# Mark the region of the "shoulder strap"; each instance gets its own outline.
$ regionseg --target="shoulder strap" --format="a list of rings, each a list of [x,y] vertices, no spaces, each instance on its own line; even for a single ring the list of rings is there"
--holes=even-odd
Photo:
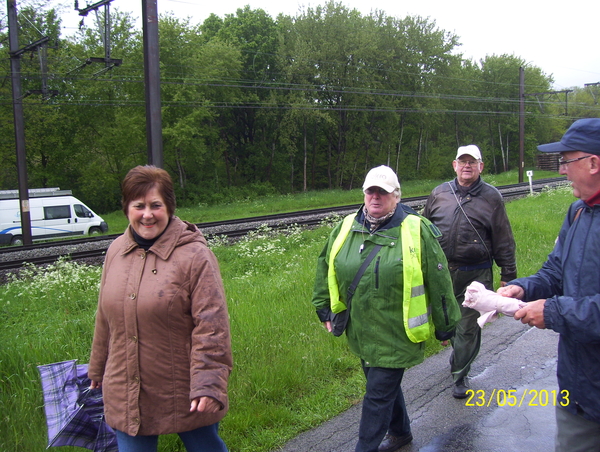
[[[584,208],[585,207],[581,207],[577,209],[573,218],[571,222],[572,225],[579,217],[581,213]]]
[[[352,299],[359,282],[362,277],[368,266],[374,258],[377,253],[379,252],[383,245],[375,245],[369,254],[363,262],[348,289],[347,294],[346,305],[349,310],[350,304]]]
[[[339,289],[336,277],[334,265],[335,259],[351,230],[356,214],[349,214],[343,221],[337,236],[334,241],[329,254],[327,278],[330,296],[330,300],[333,312],[337,313],[342,311],[337,311],[338,305],[341,310],[345,309],[345,305],[340,299]]]
[[[477,235],[481,243],[485,248],[488,255],[489,260],[493,263],[493,259],[491,254],[485,242],[473,224],[470,218],[465,211],[451,183],[447,182],[450,187],[459,208],[469,224]]]

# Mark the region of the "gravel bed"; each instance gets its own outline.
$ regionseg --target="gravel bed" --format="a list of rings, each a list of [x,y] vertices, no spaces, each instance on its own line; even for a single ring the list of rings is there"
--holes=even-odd
[[[50,256],[67,254],[75,252],[99,249],[108,247],[113,240],[101,240],[103,241],[88,242],[75,245],[55,246],[44,248],[38,248],[34,250],[19,250],[20,247],[14,247],[16,252],[6,252],[0,255],[0,262],[6,262],[14,260],[25,259],[36,257]]]

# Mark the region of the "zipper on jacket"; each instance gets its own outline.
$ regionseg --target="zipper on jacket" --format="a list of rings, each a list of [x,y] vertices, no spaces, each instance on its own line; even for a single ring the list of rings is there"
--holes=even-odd
[[[442,296],[442,307],[444,315],[446,325],[450,324],[449,323],[448,313],[447,308],[446,298],[443,294]]]
[[[380,256],[378,256],[376,261],[375,264],[374,272],[375,274],[375,288],[378,289],[379,287],[379,270]]]

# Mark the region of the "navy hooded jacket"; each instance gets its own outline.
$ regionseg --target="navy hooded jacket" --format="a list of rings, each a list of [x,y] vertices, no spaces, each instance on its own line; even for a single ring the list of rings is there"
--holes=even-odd
[[[525,301],[530,301],[547,298],[544,309],[544,319],[546,327],[560,334],[558,349],[558,368],[557,372],[559,387],[563,395],[568,395],[569,404],[565,408],[574,414],[579,413],[589,420],[600,423],[600,204],[590,207],[580,200],[572,204],[560,231],[558,239],[553,250],[540,270],[530,277],[517,279],[508,283],[520,286],[525,290]]]

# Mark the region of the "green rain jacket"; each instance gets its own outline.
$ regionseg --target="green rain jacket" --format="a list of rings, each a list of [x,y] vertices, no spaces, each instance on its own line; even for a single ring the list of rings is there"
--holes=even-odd
[[[417,212],[399,203],[394,216],[371,235],[361,208],[344,244],[335,259],[335,267],[340,293],[344,296],[363,261],[376,244],[384,245],[363,275],[356,289],[352,302],[346,334],[351,351],[364,361],[367,367],[406,368],[423,362],[425,342],[415,343],[409,339],[404,328],[403,309],[403,265],[400,226],[405,217]],[[439,341],[451,338],[455,326],[461,316],[459,307],[454,295],[446,259],[437,239],[439,232],[429,221],[421,217],[421,253],[423,277],[436,337]],[[341,222],[332,232],[318,260],[315,285],[312,301],[322,322],[330,320],[331,308],[327,278],[329,257],[332,245],[341,228]]]

